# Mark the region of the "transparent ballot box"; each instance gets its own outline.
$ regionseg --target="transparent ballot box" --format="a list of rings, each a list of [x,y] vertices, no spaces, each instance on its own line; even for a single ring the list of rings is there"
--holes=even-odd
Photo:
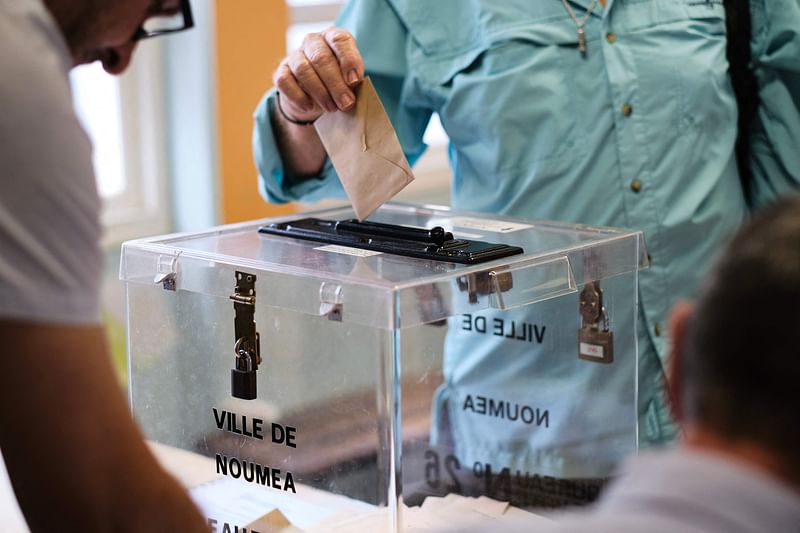
[[[642,232],[461,213],[440,208],[387,204],[370,217],[378,233],[345,232],[350,242],[308,240],[302,218],[347,222],[354,215],[348,207],[215,228],[204,232],[141,239],[123,244],[120,277],[126,282],[131,405],[149,441],[200,457],[190,468],[197,482],[191,490],[210,522],[243,528],[277,508],[295,528],[317,531],[336,516],[366,514],[384,531],[398,531],[424,500],[455,493],[466,497],[487,496],[529,511],[593,501],[616,466],[637,448],[637,275],[647,262]],[[323,221],[326,229],[346,227]]]

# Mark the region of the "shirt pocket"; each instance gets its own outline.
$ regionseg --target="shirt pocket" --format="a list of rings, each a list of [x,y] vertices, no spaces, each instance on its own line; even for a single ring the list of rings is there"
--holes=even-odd
[[[411,60],[420,60],[428,74],[438,82],[445,82],[461,68],[467,65],[494,43],[533,30],[541,35],[542,42],[565,42],[563,27],[571,27],[574,35],[575,27],[560,2],[531,2],[527,0],[506,0],[500,1],[468,0],[389,0],[410,35],[409,55]],[[577,0],[578,3],[591,0]]]
[[[576,38],[576,29],[560,2],[524,2],[513,0],[492,3],[467,0],[444,0],[436,2],[420,1],[396,2],[397,11],[407,28],[410,38],[407,51],[409,68],[405,99],[411,106],[423,102],[439,114],[455,150],[457,163],[475,174],[485,174],[487,180],[498,173],[519,168],[528,168],[540,161],[576,156],[582,149],[583,132],[578,128],[575,105],[575,91],[565,59],[567,53],[581,59],[574,45]]]
[[[637,6],[642,12],[632,12],[630,19],[638,21],[640,25],[631,29],[625,38],[635,71],[639,93],[651,107],[652,114],[648,113],[654,124],[669,125],[687,141],[729,128],[735,129],[736,108],[729,77],[726,53],[725,12],[720,0],[684,0],[669,7],[659,8],[655,17],[642,6]],[[659,127],[649,131],[649,135],[658,135]]]

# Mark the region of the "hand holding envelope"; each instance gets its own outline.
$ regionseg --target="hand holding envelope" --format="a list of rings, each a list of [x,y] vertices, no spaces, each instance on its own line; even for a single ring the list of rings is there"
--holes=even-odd
[[[363,221],[376,209],[395,195],[413,180],[412,173],[396,134],[370,79],[366,78],[356,91],[356,107],[348,112],[338,111],[324,114],[315,123],[316,130],[337,172],[358,219]]]

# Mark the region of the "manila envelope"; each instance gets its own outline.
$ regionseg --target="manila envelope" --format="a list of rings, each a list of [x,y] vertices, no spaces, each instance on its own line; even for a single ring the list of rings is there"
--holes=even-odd
[[[255,521],[248,524],[244,530],[249,531],[257,531],[260,533],[301,533],[302,531],[292,525],[281,511],[276,508]]]
[[[413,180],[413,175],[392,125],[368,76],[356,91],[356,107],[348,112],[338,111],[324,114],[315,123],[316,130],[337,172],[358,219],[362,222],[376,209],[395,195]]]

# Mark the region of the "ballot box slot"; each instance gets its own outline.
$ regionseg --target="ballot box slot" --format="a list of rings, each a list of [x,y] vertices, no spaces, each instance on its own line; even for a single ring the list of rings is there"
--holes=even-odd
[[[259,232],[266,234],[275,235],[376,251],[417,258],[463,264],[475,264],[524,253],[522,248],[505,244],[454,238],[452,233],[439,226],[430,229],[371,222],[360,222],[354,219],[336,220],[326,220],[314,218],[305,218],[297,220],[278,222],[260,227]]]

